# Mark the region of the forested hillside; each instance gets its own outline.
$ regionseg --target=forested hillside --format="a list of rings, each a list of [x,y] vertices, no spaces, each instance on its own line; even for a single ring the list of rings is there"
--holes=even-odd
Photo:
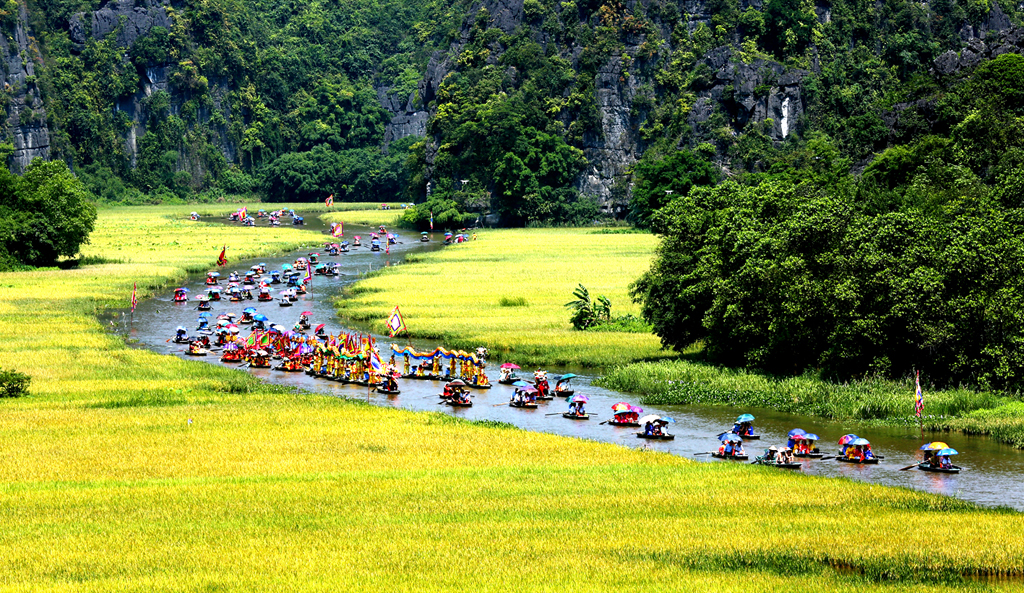
[[[971,105],[952,99],[977,65],[1001,53],[1018,52],[1017,7],[994,0],[881,1],[597,0],[343,0],[319,2],[216,0],[32,0],[25,4],[10,0],[2,12],[7,138],[15,148],[8,163],[18,172],[35,156],[64,159],[100,199],[130,202],[254,192],[269,200],[315,200],[333,192],[340,200],[425,199],[442,221],[466,210],[489,212],[508,224],[590,220],[601,211],[646,222],[654,209],[694,187],[731,177],[749,185],[763,176],[803,171],[829,182],[861,173],[886,147],[903,147],[875,172],[902,158],[922,158],[920,142],[937,147],[971,117]],[[999,125],[972,133],[995,146],[1011,132]],[[884,175],[886,190],[900,193],[909,180]]]

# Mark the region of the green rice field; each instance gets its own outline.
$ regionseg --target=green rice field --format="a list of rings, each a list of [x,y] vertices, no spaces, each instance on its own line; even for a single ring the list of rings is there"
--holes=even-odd
[[[0,404],[0,591],[618,591],[651,590],[724,591],[1018,591],[1024,577],[1024,515],[1000,509],[982,509],[956,499],[890,487],[788,474],[749,466],[695,463],[678,457],[444,416],[389,409],[264,385],[244,373],[131,348],[104,328],[111,307],[125,307],[134,281],[143,294],[177,281],[188,270],[208,269],[225,243],[230,258],[268,254],[319,241],[320,235],[294,228],[248,229],[183,221],[189,207],[142,207],[102,211],[82,267],[0,274],[0,318],[7,329],[1,365],[31,374],[31,394]],[[590,280],[611,294],[611,273]]]

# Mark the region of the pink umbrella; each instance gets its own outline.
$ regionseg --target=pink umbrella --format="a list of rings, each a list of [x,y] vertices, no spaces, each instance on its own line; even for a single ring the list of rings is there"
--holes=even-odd
[[[507,369],[519,369],[521,368],[517,365],[512,363],[503,363],[500,368]]]

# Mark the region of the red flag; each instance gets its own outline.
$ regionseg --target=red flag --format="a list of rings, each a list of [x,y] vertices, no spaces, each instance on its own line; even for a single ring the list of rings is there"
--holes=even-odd
[[[224,246],[218,258],[217,263],[218,266],[222,266],[226,265],[227,261],[226,256],[226,246]]]
[[[133,290],[131,298],[131,311],[133,314],[136,309],[138,300],[137,297],[137,283],[133,283]]]
[[[325,201],[326,206],[328,207],[332,207],[334,202],[333,192]]]

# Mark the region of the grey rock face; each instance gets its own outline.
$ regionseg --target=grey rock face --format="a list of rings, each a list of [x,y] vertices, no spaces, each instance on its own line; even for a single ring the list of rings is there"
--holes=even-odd
[[[110,33],[118,29],[123,16],[124,24],[117,33],[116,41],[120,47],[131,47],[136,39],[149,33],[152,28],[157,26],[168,28],[172,25],[167,10],[170,0],[114,0],[93,13],[78,13],[69,21],[69,38],[75,43],[84,44],[89,38],[100,39],[106,38]]]
[[[0,36],[0,51],[4,64],[2,75],[4,89],[11,93],[8,115],[3,127],[5,140],[13,143],[15,149],[8,164],[13,172],[20,173],[36,158],[48,159],[50,154],[49,130],[46,124],[46,111],[37,86],[33,82],[36,72],[36,60],[42,61],[37,46],[32,38],[24,5],[20,5],[18,19],[14,27],[12,43],[4,36]]]

